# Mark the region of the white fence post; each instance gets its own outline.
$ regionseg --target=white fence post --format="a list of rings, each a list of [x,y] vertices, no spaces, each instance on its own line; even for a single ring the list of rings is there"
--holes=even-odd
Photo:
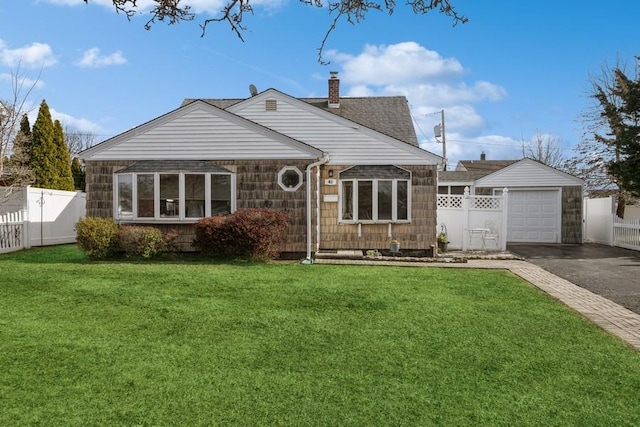
[[[23,228],[22,231],[23,247],[25,248],[29,248],[31,247],[30,238],[31,238],[30,233],[30,228],[31,228],[27,209],[24,209],[20,211],[22,215]]]
[[[508,222],[508,194],[509,190],[505,187],[502,193],[502,210],[501,225],[500,236],[501,250],[506,252],[507,244]]]
[[[464,190],[464,194],[462,200],[463,222],[462,221],[463,226],[462,241],[462,250],[467,252],[468,248],[467,230],[469,227],[469,208],[470,190],[467,185]]]

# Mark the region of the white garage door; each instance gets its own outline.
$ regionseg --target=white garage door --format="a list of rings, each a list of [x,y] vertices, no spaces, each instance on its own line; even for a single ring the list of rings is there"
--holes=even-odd
[[[548,243],[560,243],[560,213],[559,190],[511,190],[509,196],[508,229],[507,242]]]

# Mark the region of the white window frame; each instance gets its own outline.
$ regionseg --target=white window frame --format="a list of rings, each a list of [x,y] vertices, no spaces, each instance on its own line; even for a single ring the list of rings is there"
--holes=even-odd
[[[384,224],[391,223],[411,223],[412,200],[411,179],[395,179],[375,178],[367,179],[363,178],[361,179],[343,179],[339,180],[338,195],[339,195],[338,218],[339,222],[349,224],[361,223],[365,224],[370,223],[380,223]],[[381,181],[392,181],[392,219],[378,219],[378,183]],[[358,218],[358,182],[372,182],[372,219],[362,219]],[[343,207],[346,200],[343,194],[343,182],[352,182],[352,187],[353,197],[352,206],[354,218],[348,219],[343,218]],[[398,219],[398,182],[403,182],[407,184],[407,219]]]
[[[285,166],[279,171],[278,176],[278,184],[284,191],[293,192],[297,191],[304,183],[304,176],[302,172],[298,168],[294,166]],[[297,174],[299,178],[299,181],[297,185],[293,187],[288,187],[284,184],[283,179],[284,174],[291,171]]]
[[[185,171],[178,172],[164,171],[162,172],[133,172],[115,173],[113,176],[113,216],[117,221],[126,222],[196,222],[203,217],[186,217],[185,175],[204,175],[205,195],[204,217],[212,216],[211,215],[211,176],[216,175],[230,175],[231,201],[230,213],[236,212],[237,206],[236,183],[236,174],[224,172],[207,172]],[[160,216],[160,174],[168,174],[179,175],[179,215],[165,218]],[[138,217],[137,178],[138,175],[154,175],[154,217]],[[119,196],[118,177],[125,175],[130,175],[132,180],[132,215],[121,216],[118,211],[118,200]]]

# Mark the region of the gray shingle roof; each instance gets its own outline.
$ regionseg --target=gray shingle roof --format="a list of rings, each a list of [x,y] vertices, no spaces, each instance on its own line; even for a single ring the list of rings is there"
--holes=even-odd
[[[418,147],[418,143],[407,99],[403,96],[392,96],[388,97],[340,97],[340,108],[328,108],[328,98],[297,98],[300,100],[317,107],[396,139]],[[219,108],[225,109],[245,99],[201,99]],[[196,99],[185,99],[181,105],[186,105]]]
[[[477,171],[438,171],[438,183],[451,182],[472,182],[476,180],[492,173],[492,171]]]
[[[519,160],[460,160],[457,165],[456,170],[461,171],[489,171],[491,172],[499,170],[512,164],[517,162]]]

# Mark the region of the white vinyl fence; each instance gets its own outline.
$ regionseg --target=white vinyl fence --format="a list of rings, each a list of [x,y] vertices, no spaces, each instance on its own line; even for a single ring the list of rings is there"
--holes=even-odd
[[[0,186],[0,231],[4,231],[4,240],[0,242],[0,253],[13,251],[34,246],[43,246],[70,243],[76,242],[75,223],[86,215],[86,200],[84,192],[54,190],[29,187],[10,190]],[[6,248],[2,247],[3,241]],[[13,233],[13,238],[9,236]]]
[[[610,196],[605,198],[589,199],[584,199],[584,231],[585,241],[613,246],[617,246],[634,250],[640,250],[640,220],[636,219],[622,219],[616,216],[616,203],[613,197]]]
[[[449,242],[449,248],[453,249],[470,250],[487,250],[506,251],[508,192],[506,187],[499,196],[488,196],[470,195],[467,187],[464,195],[437,195],[437,211],[438,233],[446,229]]]
[[[614,219],[613,224],[614,244],[617,246],[629,249],[640,251],[640,220],[634,219],[622,219],[616,216]]]
[[[25,247],[25,242],[29,240],[26,234],[27,228],[26,228],[24,219],[26,216],[26,212],[22,211],[12,212],[13,213],[0,214],[0,254],[19,250]]]

